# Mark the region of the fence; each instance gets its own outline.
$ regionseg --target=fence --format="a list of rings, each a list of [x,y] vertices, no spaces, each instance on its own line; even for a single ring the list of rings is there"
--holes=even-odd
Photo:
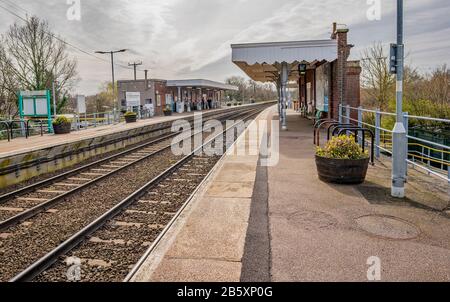
[[[7,140],[9,141],[17,137],[27,137],[35,135],[43,135],[48,133],[47,122],[46,120],[31,119],[29,120],[0,120],[0,140]],[[77,131],[90,128],[114,124],[124,121],[124,117],[118,112],[113,111],[109,112],[102,112],[89,114],[73,115],[71,113],[69,118],[72,120],[72,130]],[[137,113],[137,119],[147,119],[153,116],[151,112],[147,110],[139,110]]]
[[[403,123],[407,133],[408,142],[407,149],[408,158],[407,161],[410,167],[423,170],[429,175],[433,175],[450,183],[450,147],[447,143],[450,137],[446,137],[441,143],[413,135],[416,131],[410,127],[411,121],[439,123],[450,127],[450,120],[446,119],[409,115],[406,111],[403,115]],[[361,127],[365,127],[374,131],[375,135],[375,155],[377,159],[383,154],[390,156],[392,153],[392,130],[383,127],[383,123],[386,119],[395,120],[395,114],[378,110],[371,110],[360,107],[356,108],[349,106],[339,106],[339,123],[351,123],[356,124]]]

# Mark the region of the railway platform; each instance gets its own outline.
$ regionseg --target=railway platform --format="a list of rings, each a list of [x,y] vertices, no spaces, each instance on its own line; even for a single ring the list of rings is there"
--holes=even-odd
[[[344,186],[328,184],[318,180],[314,158],[315,148],[312,142],[312,123],[293,112],[288,115],[288,132],[280,132],[280,157],[277,166],[263,167],[257,156],[238,156],[231,154],[224,157],[162,240],[149,251],[132,281],[309,281],[450,281],[450,220],[445,211],[449,204],[447,183],[439,187],[433,179],[424,177],[418,171],[410,171],[406,199],[400,200],[390,198],[390,169],[388,161],[378,161],[374,167],[370,167],[366,183],[356,186]],[[272,107],[260,115],[259,119],[277,119],[276,108]],[[243,135],[240,143],[251,144],[249,140]]]
[[[32,136],[27,139],[23,137],[13,139],[9,142],[5,140],[0,141],[0,159],[15,154],[35,151],[37,150],[49,148],[63,144],[81,141],[87,139],[91,139],[133,129],[140,128],[147,126],[175,120],[184,117],[190,116],[194,113],[190,113],[175,113],[171,116],[157,116],[149,119],[139,120],[135,123],[126,124],[125,122],[118,123],[114,125],[107,125],[90,128],[78,131],[72,131],[71,133],[62,135],[44,134],[44,136]],[[212,110],[206,112],[212,112]]]

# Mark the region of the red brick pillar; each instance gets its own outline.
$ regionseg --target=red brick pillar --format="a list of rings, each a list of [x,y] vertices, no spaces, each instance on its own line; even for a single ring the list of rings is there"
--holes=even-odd
[[[337,71],[337,86],[338,92],[337,99],[339,104],[347,105],[346,96],[346,80],[347,60],[349,56],[350,52],[350,47],[347,43],[347,37],[348,29],[337,29],[336,33],[338,48]]]

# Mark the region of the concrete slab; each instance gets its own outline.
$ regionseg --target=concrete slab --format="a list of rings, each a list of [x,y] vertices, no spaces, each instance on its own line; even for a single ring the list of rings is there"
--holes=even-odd
[[[241,267],[241,262],[234,262],[214,260],[204,259],[164,259],[159,266],[157,271],[152,276],[151,282],[239,282]]]
[[[216,181],[225,182],[234,182],[238,180],[245,182],[250,182],[254,181],[256,176],[256,172],[254,163],[236,163],[227,161],[216,178]]]
[[[251,198],[252,196],[254,182],[214,182],[206,193],[206,196],[211,197],[236,198]]]
[[[245,232],[241,231],[247,228],[251,199],[239,199],[207,198],[200,208],[193,212],[171,249],[166,255],[170,258],[187,258],[195,256],[196,259],[217,259],[225,261],[240,261],[242,256],[245,242]],[[229,235],[223,237],[224,233]],[[209,242],[205,246],[204,242]]]

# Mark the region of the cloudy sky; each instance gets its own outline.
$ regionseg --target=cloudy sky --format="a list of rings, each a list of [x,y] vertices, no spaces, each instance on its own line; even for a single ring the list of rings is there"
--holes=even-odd
[[[19,19],[3,9],[8,9],[20,15],[33,14],[48,20],[52,30],[74,45],[90,53],[99,50],[127,48],[129,52],[115,56],[119,64],[125,65],[132,60],[142,60],[144,64],[141,69],[149,68],[151,77],[170,79],[203,78],[222,81],[230,75],[244,75],[231,61],[231,43],[318,39],[329,38],[333,21],[347,25],[350,29],[349,43],[355,44],[351,58],[360,58],[361,50],[377,41],[388,44],[395,41],[395,0],[381,0],[381,21],[368,20],[367,12],[375,0],[168,0],[0,0],[0,28],[0,32],[5,32],[10,24]],[[450,2],[446,0],[406,0],[405,5],[405,34],[408,62],[425,72],[445,63],[450,64]],[[110,80],[111,72],[108,62],[69,48],[73,56],[77,58],[80,81],[75,93],[84,94],[95,93],[102,82]],[[74,1],[81,2],[80,20],[69,20],[66,13]],[[115,78],[122,79],[132,78],[132,70],[117,66]],[[138,72],[138,77],[143,77],[143,72]]]

